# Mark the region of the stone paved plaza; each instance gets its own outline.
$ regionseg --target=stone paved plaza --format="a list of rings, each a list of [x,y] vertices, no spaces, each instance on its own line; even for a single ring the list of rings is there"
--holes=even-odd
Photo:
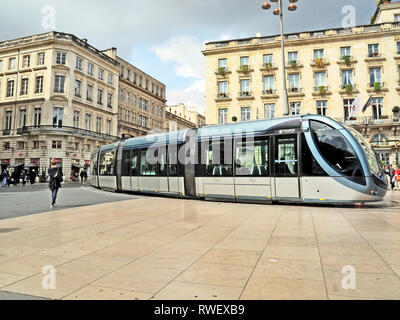
[[[152,197],[134,198],[130,200],[66,209],[8,219],[0,220],[0,296],[8,293],[58,299],[355,299],[400,299],[400,192],[389,192],[385,202],[361,207],[327,207],[283,205],[265,205],[226,203]],[[42,268],[47,265],[54,266],[56,271],[56,290],[42,288]],[[347,275],[341,272],[344,266],[353,266],[356,272],[356,289],[342,289],[342,279]]]

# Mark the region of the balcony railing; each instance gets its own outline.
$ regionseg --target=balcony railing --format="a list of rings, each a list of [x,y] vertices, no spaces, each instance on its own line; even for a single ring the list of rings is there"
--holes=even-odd
[[[92,131],[87,130],[74,127],[54,125],[43,125],[39,126],[29,126],[17,129],[17,134],[26,134],[30,135],[35,134],[56,134],[54,133],[63,134],[75,134],[84,137],[91,137],[97,139],[109,141],[118,141],[119,137],[109,135]],[[3,134],[4,136],[4,131]]]
[[[367,57],[370,58],[377,58],[382,56],[382,54],[378,52],[373,52],[369,53]]]
[[[237,70],[237,72],[248,72],[253,71],[253,69],[251,65],[241,65]]]
[[[10,131],[12,130],[8,129],[4,129],[3,132],[3,136],[5,136],[10,135]]]
[[[263,92],[264,95],[271,95],[276,93],[276,90],[271,88],[267,89],[266,88]]]
[[[240,92],[239,93],[239,97],[245,97],[243,98],[248,97],[252,97],[252,92],[250,91],[242,91]]]
[[[329,87],[325,85],[320,85],[322,86],[315,86],[314,88],[314,92],[321,93],[321,94],[326,93],[329,89]]]
[[[298,87],[289,87],[288,91],[289,95],[291,93],[298,93],[302,92],[302,88]]]
[[[229,99],[229,94],[227,93],[218,93],[216,97],[216,99]]]
[[[344,119],[342,118],[336,118],[337,121],[344,123],[348,125],[360,126],[365,125],[376,125],[395,124],[400,122],[400,121],[399,117],[393,116],[386,116],[384,115],[379,118],[375,118],[370,116],[366,117],[360,117]]]

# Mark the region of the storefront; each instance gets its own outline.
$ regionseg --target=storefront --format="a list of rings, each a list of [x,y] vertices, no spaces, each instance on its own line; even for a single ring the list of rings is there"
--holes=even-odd
[[[2,159],[1,162],[1,172],[5,171],[3,170],[8,170],[8,169],[10,165],[10,159]]]

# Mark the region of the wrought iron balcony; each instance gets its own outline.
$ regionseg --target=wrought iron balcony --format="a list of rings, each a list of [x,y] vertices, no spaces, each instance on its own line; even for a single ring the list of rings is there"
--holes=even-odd
[[[21,134],[31,135],[36,134],[58,134],[73,135],[77,135],[83,137],[88,137],[105,141],[115,141],[119,140],[119,137],[87,130],[74,127],[54,125],[43,125],[39,126],[28,126],[21,129]]]
[[[3,136],[5,136],[10,135],[10,131],[12,130],[8,129],[4,129],[3,132]]]

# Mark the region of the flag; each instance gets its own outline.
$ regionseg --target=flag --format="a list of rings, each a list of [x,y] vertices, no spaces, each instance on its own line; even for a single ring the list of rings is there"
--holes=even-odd
[[[370,96],[368,100],[364,106],[362,110],[363,114],[365,112],[369,105],[370,107],[372,100],[372,96]]]
[[[361,98],[359,94],[354,101],[350,109],[349,113],[349,117],[356,117],[356,115],[357,111],[361,110]]]

